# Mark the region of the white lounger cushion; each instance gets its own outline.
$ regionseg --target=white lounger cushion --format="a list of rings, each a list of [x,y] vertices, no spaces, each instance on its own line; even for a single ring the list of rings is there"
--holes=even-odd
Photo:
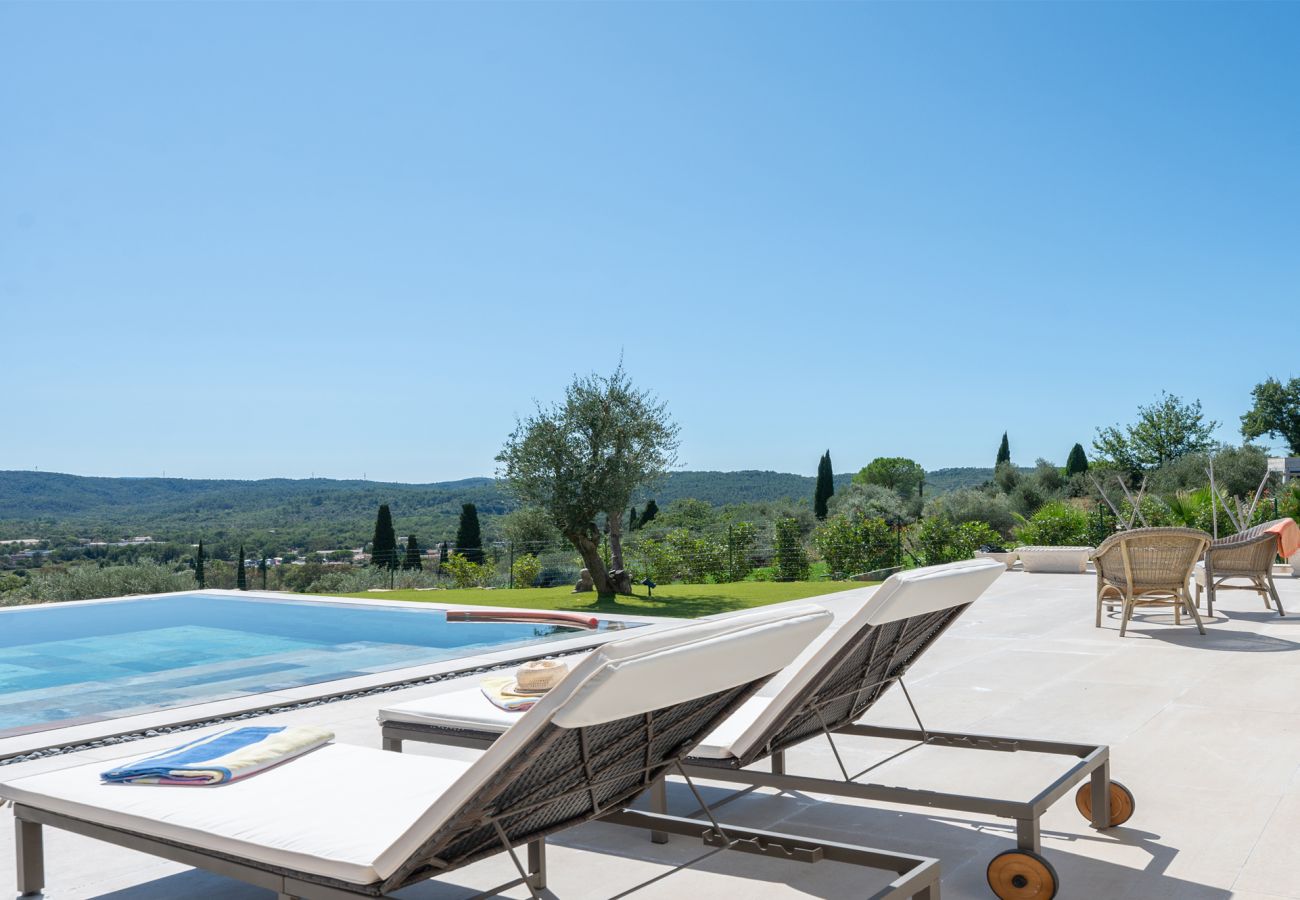
[[[706,738],[691,754],[698,757],[723,759],[744,754],[774,719],[790,714],[788,707],[807,682],[815,677],[852,636],[868,624],[875,625],[971,603],[983,593],[1006,568],[1001,562],[983,558],[897,573],[880,586],[824,596],[814,601],[836,609],[851,600],[860,604],[847,616],[842,609],[833,624],[807,645],[798,657]],[[379,712],[381,722],[407,722],[483,732],[504,732],[520,719],[520,714],[501,710],[485,698],[477,686],[395,705]],[[724,616],[715,621],[726,621],[736,617]]]
[[[167,840],[214,850],[240,858],[360,884],[374,883],[389,873],[378,871],[374,863],[397,843],[450,785],[463,775],[470,763],[418,755],[407,755],[339,744],[331,744],[243,781],[209,788],[101,784],[98,774],[110,766],[102,761],[24,778],[5,785],[2,794],[15,802]]]
[[[1006,570],[1005,564],[982,558],[901,572],[889,577],[851,618],[805,648],[796,663],[777,675],[764,689],[771,698],[755,697],[738,712],[754,716],[749,726],[729,743],[723,744],[722,739],[735,731],[726,723],[703,741],[696,755],[717,754],[711,758],[740,757],[751,751],[770,726],[791,714],[800,694],[848,642],[867,625],[878,626],[886,623],[972,603]]]
[[[21,803],[233,855],[366,885],[388,878],[475,795],[497,777],[502,766],[550,724],[575,727],[623,718],[732,688],[781,670],[831,621],[830,613],[813,606],[762,611],[634,635],[596,648],[486,752],[469,764],[332,744],[244,781],[203,788],[101,784],[102,762],[0,784],[0,797]]]

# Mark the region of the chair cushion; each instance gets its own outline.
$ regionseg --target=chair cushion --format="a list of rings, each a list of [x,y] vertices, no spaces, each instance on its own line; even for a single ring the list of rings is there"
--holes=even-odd
[[[489,701],[477,686],[421,698],[390,706],[379,712],[379,722],[384,723],[406,723],[462,730],[499,734],[521,719],[523,713],[504,710]]]
[[[98,774],[111,766],[102,761],[31,776],[0,785],[0,796],[14,802],[182,844],[218,851],[232,856],[365,886],[383,880],[428,836],[411,831],[422,815],[471,765],[467,762],[420,755],[406,755],[341,744],[331,744],[242,781],[207,787],[113,785],[101,783]]]

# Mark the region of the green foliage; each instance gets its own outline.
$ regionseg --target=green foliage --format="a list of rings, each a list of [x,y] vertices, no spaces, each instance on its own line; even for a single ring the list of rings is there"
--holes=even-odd
[[[525,554],[515,559],[511,569],[513,585],[517,588],[528,588],[532,587],[542,572],[542,563],[538,557],[532,554]]]
[[[1007,461],[995,467],[993,474],[993,483],[1005,494],[1011,494],[1019,484],[1025,473]]]
[[[1008,435],[1004,430],[996,456],[995,464],[995,468],[1005,463],[1009,464],[1011,460]]]
[[[472,503],[463,503],[455,541],[455,550],[469,561],[476,564],[482,564],[484,557],[481,530],[476,505]]]
[[[966,522],[958,524],[942,515],[925,519],[909,531],[909,542],[913,555],[925,565],[936,565],[972,558],[976,550],[983,545],[997,545],[1001,538],[990,526],[982,522]]]
[[[735,522],[727,528],[726,545],[728,560],[728,581],[737,581],[746,578],[752,571],[755,565],[753,552],[758,540],[758,527],[751,522]]]
[[[198,587],[202,590],[205,586],[205,555],[203,543],[200,539],[197,550],[195,564],[195,577]]]
[[[936,498],[927,504],[927,517],[943,516],[958,524],[974,521],[983,522],[995,529],[1004,540],[1010,537],[1014,527],[1021,521],[1006,494],[966,488]]]
[[[827,564],[832,577],[842,578],[875,570],[897,564],[896,555],[897,542],[892,530],[883,518],[837,515],[827,519],[813,534],[813,543],[818,553]]]
[[[814,516],[819,520],[825,520],[828,514],[828,503],[835,491],[834,486],[834,478],[829,450],[827,450],[819,462],[813,502]]]
[[[891,523],[905,523],[912,518],[902,500],[893,490],[877,485],[854,482],[833,497],[829,505],[831,514],[849,517],[879,518]]]
[[[236,589],[243,591],[247,590],[246,572],[246,557],[243,545],[241,543],[236,563]]]
[[[1181,491],[1196,490],[1209,485],[1208,469],[1212,459],[1216,486],[1231,496],[1253,498],[1261,481],[1267,473],[1268,458],[1263,448],[1247,444],[1240,447],[1222,447],[1212,454],[1206,453],[1189,454],[1168,463],[1148,475],[1148,490],[1162,494],[1171,494]]]
[[[499,521],[499,534],[514,545],[517,552],[523,550],[537,554],[551,547],[560,541],[560,536],[546,511],[538,506],[524,506],[501,517]]]
[[[461,553],[453,552],[443,566],[445,571],[452,579],[455,586],[459,588],[476,587],[482,587],[488,584],[493,574],[493,566],[486,564],[480,564],[471,560]]]
[[[637,521],[636,528],[639,529],[644,527],[658,516],[659,509],[656,500],[651,497],[648,501]]]
[[[150,562],[143,562],[135,565],[99,567],[95,565],[78,565],[67,569],[36,573],[25,579],[23,586],[3,594],[0,604],[7,605],[27,603],[80,600],[140,594],[161,593],[195,589],[197,585],[192,572],[187,569],[177,571],[172,567]]]
[[[1219,423],[1204,418],[1200,400],[1185,404],[1178,396],[1164,392],[1151,404],[1139,407],[1137,421],[1122,430],[1118,425],[1099,429],[1092,445],[1099,456],[1132,473],[1138,473],[1156,468],[1188,454],[1208,451],[1213,445],[1212,434]]]
[[[386,503],[379,506],[372,539],[371,560],[372,565],[392,569],[397,568],[398,562],[397,542],[389,505]]]
[[[1023,545],[1060,546],[1086,546],[1090,533],[1089,520],[1085,511],[1064,501],[1057,500],[1046,503],[1015,531],[1016,539]]]
[[[1300,455],[1300,378],[1291,378],[1286,384],[1275,378],[1270,378],[1252,388],[1252,408],[1241,417],[1243,436],[1249,441],[1265,435],[1272,435],[1285,441],[1292,455]]]
[[[665,531],[678,528],[685,528],[698,531],[707,530],[718,522],[717,512],[713,506],[700,500],[687,498],[674,501],[661,513],[659,513],[656,520],[658,529]]]
[[[611,596],[619,589],[600,554],[601,535],[597,522],[605,516],[616,530],[636,491],[657,482],[676,460],[678,429],[663,405],[647,392],[635,388],[620,364],[611,376],[576,378],[566,391],[565,402],[545,409],[539,406],[533,416],[518,423],[496,458],[510,489],[521,501],[546,508],[556,526],[580,553],[600,596]]]
[[[808,556],[803,544],[801,529],[798,520],[792,517],[784,517],[775,522],[775,562],[778,580],[785,581],[801,581],[807,578],[810,566]]]
[[[1080,443],[1075,443],[1068,456],[1065,468],[1065,473],[1067,477],[1072,477],[1087,472],[1088,468],[1088,462],[1086,454]]]
[[[1279,496],[1279,514],[1296,520],[1300,523],[1300,483],[1290,484],[1286,491]]]
[[[415,534],[408,535],[406,551],[401,566],[402,570],[422,570],[423,566],[422,557]]]
[[[911,459],[899,457],[881,457],[875,459],[854,476],[854,483],[880,485],[894,491],[905,500],[917,492],[925,476],[925,471],[920,465]]]

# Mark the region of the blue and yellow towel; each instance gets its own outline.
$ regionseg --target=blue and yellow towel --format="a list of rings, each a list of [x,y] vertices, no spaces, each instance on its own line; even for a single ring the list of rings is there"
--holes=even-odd
[[[333,733],[324,729],[305,727],[243,727],[219,732],[100,774],[106,783],[165,785],[215,785],[247,777],[308,752],[332,740]]]

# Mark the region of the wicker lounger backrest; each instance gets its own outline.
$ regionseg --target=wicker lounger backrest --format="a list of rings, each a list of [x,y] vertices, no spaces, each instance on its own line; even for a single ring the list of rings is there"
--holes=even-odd
[[[820,607],[805,606],[752,613],[629,637],[595,650],[483,754],[411,831],[411,839],[395,845],[393,852],[403,854],[384,886],[387,891],[427,876],[432,871],[457,867],[504,849],[502,836],[511,847],[600,816],[629,803],[801,651],[829,622],[832,616]]]
[[[1003,564],[986,558],[908,571],[892,576],[791,676],[753,724],[732,743],[729,764],[741,767],[821,733],[857,721],[971,603],[977,599],[1006,568]]]

